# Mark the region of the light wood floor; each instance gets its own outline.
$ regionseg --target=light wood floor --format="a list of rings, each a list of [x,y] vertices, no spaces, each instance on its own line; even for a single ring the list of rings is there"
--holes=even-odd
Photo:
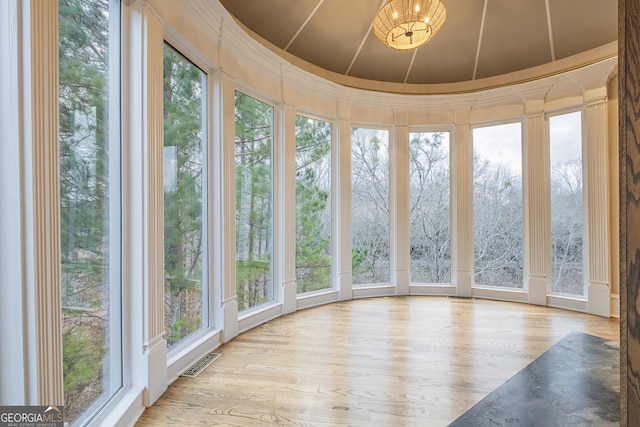
[[[528,364],[571,331],[581,331],[619,342],[619,321],[557,309],[495,301],[413,296],[354,300],[303,310],[275,320],[242,334],[216,351],[222,355],[195,379],[181,378],[174,382],[154,406],[146,409],[137,426],[268,426],[446,426],[456,418]]]

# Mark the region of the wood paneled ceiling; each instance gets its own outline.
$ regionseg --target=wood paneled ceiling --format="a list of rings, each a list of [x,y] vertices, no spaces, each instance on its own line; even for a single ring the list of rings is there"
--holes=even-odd
[[[413,51],[397,51],[383,45],[373,34],[372,25],[376,12],[385,1],[379,0],[219,0],[229,12],[257,40],[285,56],[290,55],[338,75],[382,82],[420,84],[436,84],[466,82],[506,74],[557,61],[617,41],[617,0],[442,0],[447,10],[447,18],[440,32],[427,44]]]

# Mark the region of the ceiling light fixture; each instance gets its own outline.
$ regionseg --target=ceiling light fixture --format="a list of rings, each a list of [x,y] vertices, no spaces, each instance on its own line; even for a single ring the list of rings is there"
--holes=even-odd
[[[374,20],[374,33],[386,46],[400,50],[407,50],[414,49],[428,42],[438,31],[446,19],[446,10],[440,0],[388,0],[378,12]]]

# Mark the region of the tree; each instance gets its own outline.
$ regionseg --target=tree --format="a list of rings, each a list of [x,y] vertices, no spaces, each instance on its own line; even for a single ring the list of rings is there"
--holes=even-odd
[[[165,281],[165,321],[168,345],[172,345],[202,327],[203,281],[203,243],[205,237],[203,231],[203,131],[204,111],[203,93],[205,73],[169,45],[165,43],[163,60],[164,122],[164,247]]]
[[[273,289],[271,273],[272,239],[272,183],[271,160],[273,113],[272,107],[240,92],[236,92],[235,106],[236,194],[236,281],[239,310],[247,309],[273,299]]]
[[[62,314],[65,415],[68,421],[74,420],[105,392],[109,390],[108,336],[110,332],[109,313],[111,302],[109,298],[110,280],[110,230],[113,225],[109,223],[110,188],[109,183],[110,138],[108,132],[109,114],[109,0],[59,0],[59,96],[60,226],[61,244]]]
[[[352,255],[353,285],[390,282],[390,243],[389,175],[388,132],[375,130],[353,128],[352,133]]]
[[[331,235],[331,211],[330,206],[331,172],[330,166],[331,142],[331,123],[296,116],[296,270],[297,292],[302,293],[331,287],[331,259],[330,255]]]
[[[582,212],[583,208],[582,197],[582,163],[580,158],[567,161],[563,164],[552,166],[551,175],[551,187],[552,267],[552,291],[580,295],[584,294],[583,273],[583,250],[583,229]]]
[[[522,194],[522,177],[505,164],[493,162],[487,159],[482,159],[474,153],[474,219],[475,281],[480,284],[494,286],[523,287]]]
[[[450,205],[450,180],[448,146],[444,142],[445,134],[441,132],[430,132],[428,133],[414,133],[410,134],[409,151],[410,168],[409,172],[410,212],[410,236],[411,280],[432,283],[451,282]]]

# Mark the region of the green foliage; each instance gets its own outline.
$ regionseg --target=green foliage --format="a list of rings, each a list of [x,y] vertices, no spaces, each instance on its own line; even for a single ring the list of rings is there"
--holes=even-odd
[[[105,353],[103,335],[94,336],[90,336],[91,330],[86,330],[83,328],[79,327],[63,331],[63,361],[64,383],[64,393],[67,398],[77,398],[89,384],[102,375],[102,359]]]
[[[273,213],[272,206],[272,175],[271,160],[273,111],[272,107],[240,92],[236,92],[235,107],[235,151],[236,205],[236,283],[239,309],[243,310],[273,299],[273,285],[271,275],[272,230]]]
[[[331,259],[330,255],[331,233],[330,189],[331,183],[330,157],[331,151],[331,123],[296,116],[296,268],[297,292],[302,293],[331,287]]]
[[[166,300],[165,319],[168,345],[173,345],[201,327],[203,270],[202,255],[204,238],[203,231],[203,131],[204,111],[203,92],[205,75],[202,71],[169,45],[165,43],[163,59],[164,125],[164,166],[165,170],[164,195],[164,239],[165,295]]]

